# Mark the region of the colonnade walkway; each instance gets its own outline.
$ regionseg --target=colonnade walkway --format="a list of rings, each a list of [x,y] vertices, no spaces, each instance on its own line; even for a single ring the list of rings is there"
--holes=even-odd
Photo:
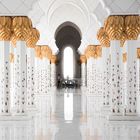
[[[140,121],[109,121],[104,117],[102,115],[98,110],[95,110],[91,100],[90,104],[82,100],[83,95],[80,89],[62,89],[60,90],[56,90],[53,95],[54,101],[53,100],[55,113],[50,115],[44,114],[44,107],[41,112],[34,113],[28,118],[23,117],[19,120],[14,120],[4,121],[0,120],[0,140],[140,140]],[[87,114],[82,116],[83,107],[87,106]],[[46,105],[46,109],[50,107]]]

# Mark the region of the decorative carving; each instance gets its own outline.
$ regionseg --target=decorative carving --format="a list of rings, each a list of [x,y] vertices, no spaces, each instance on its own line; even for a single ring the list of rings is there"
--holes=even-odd
[[[123,62],[125,63],[127,60],[127,53],[123,53],[122,56],[123,54]]]
[[[29,35],[29,36],[26,41],[28,47],[33,48],[34,48],[36,44],[40,37],[40,35],[39,31],[35,28],[34,28],[30,30]]]
[[[137,48],[137,58],[140,59],[140,48]]]
[[[123,16],[109,16],[105,22],[104,24],[104,28],[108,35],[111,41],[112,40],[121,40],[123,31],[124,31],[124,20]]]
[[[126,40],[127,40],[127,36],[125,32],[125,30],[122,34],[122,36],[120,42],[120,47],[123,47]]]
[[[96,60],[97,58],[102,56],[102,49],[100,45],[89,45],[86,50],[85,53],[87,59],[91,57],[95,58]]]
[[[11,40],[13,43],[14,45],[16,41],[19,40],[26,41],[28,37],[28,33],[29,34],[32,27],[32,23],[30,19],[27,17],[14,17],[13,20],[12,25],[13,31],[13,35]]]
[[[52,51],[49,46],[45,45],[42,45],[41,48],[42,57],[46,57],[50,60],[51,60],[52,52]]]
[[[80,58],[81,63],[86,63],[86,56],[85,55],[81,55]]]
[[[56,55],[52,55],[51,58],[51,63],[54,63],[54,65],[57,61],[57,56]]]
[[[0,40],[10,40],[11,36],[11,32],[12,18],[11,17],[1,16],[0,17]]]
[[[100,42],[102,47],[110,47],[110,41],[108,36],[106,32],[103,27],[101,27],[98,32],[97,34],[97,38]]]
[[[35,57],[40,58],[41,58],[41,47],[40,46],[36,46],[35,49]]]
[[[9,58],[10,56],[10,63],[14,63],[14,54],[12,53],[11,52]]]
[[[126,16],[125,19],[125,28],[126,26],[125,30],[129,41],[130,40],[137,40],[138,36],[140,33],[140,16],[134,16],[130,15],[132,16]]]

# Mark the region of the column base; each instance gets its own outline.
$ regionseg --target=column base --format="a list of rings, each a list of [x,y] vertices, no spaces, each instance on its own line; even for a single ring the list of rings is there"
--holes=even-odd
[[[35,106],[33,107],[27,107],[26,111],[27,109],[27,114],[31,115],[37,113],[37,111],[38,111],[36,107]]]
[[[12,114],[10,113],[0,113],[0,117],[3,116],[10,116]]]
[[[104,116],[109,115],[110,111],[110,105],[104,105],[101,109],[101,115]]]
[[[136,115],[125,115],[127,116],[119,115],[110,115],[106,118],[110,121],[140,121],[140,116]]]
[[[53,123],[57,123],[58,121],[55,113],[53,114],[51,114],[51,122]]]
[[[83,122],[87,122],[87,115],[86,114],[82,114],[80,120],[80,122],[85,123]]]
[[[29,116],[14,116],[8,115],[10,116],[0,116],[0,121],[18,121],[31,120],[33,118]]]

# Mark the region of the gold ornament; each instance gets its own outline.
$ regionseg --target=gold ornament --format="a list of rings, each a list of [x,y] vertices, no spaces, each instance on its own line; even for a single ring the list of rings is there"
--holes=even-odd
[[[41,51],[41,47],[39,46],[35,46],[34,50],[35,48],[35,57],[40,58],[42,58]]]
[[[88,60],[91,56],[92,57],[96,59],[102,56],[102,49],[100,45],[89,45],[85,51],[85,55]]]
[[[106,32],[103,27],[101,27],[98,32],[97,34],[97,38],[100,42],[102,47],[110,47],[110,41],[108,36]]]
[[[127,60],[127,53],[123,53],[123,62],[125,63]]]
[[[121,40],[123,31],[124,31],[124,20],[123,16],[109,16],[105,22],[104,24],[104,28],[108,35],[110,40]]]
[[[51,63],[55,64],[57,61],[57,56],[56,55],[52,55],[51,58]]]
[[[86,56],[85,55],[81,55],[80,58],[81,63],[86,63]]]
[[[29,35],[26,41],[27,45],[27,47],[34,48],[36,44],[40,37],[39,31],[35,28],[34,28],[30,30]]]
[[[42,57],[45,57],[49,59],[50,60],[51,60],[52,52],[52,51],[49,46],[45,45],[42,45],[41,48]]]
[[[32,30],[32,24],[31,20],[27,17],[23,17],[25,16],[21,17],[14,17],[13,20],[12,24],[13,36],[11,41],[12,41],[14,45],[17,40],[26,41],[28,37],[28,33],[29,35],[31,28]]]
[[[137,48],[137,58],[140,59],[140,48]]]
[[[9,58],[10,56],[9,60],[10,58],[10,63],[14,63],[14,54],[12,53],[11,52]]]
[[[0,40],[5,40],[9,41],[11,37],[11,31],[12,33],[11,29],[12,23],[12,18],[11,17],[1,16],[0,19]]]
[[[138,37],[140,33],[140,16],[126,16],[125,19],[125,30],[129,41],[130,40],[137,40]]]

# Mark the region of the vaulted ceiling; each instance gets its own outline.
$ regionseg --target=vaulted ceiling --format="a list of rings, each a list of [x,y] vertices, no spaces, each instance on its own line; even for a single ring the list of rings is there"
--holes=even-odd
[[[82,42],[80,48],[79,46],[79,51],[82,53],[87,45],[90,44],[99,44],[99,43],[96,37],[97,32],[99,28],[103,25],[105,18],[109,16],[110,15],[117,15],[140,14],[140,0],[0,0],[0,15],[6,15],[10,16],[20,15],[29,16],[32,20],[34,27],[38,28],[41,36],[39,41],[38,44],[49,44],[52,48],[55,54],[56,51],[57,53],[57,47],[55,44],[55,38],[54,36],[57,28],[62,24],[67,21],[72,22],[78,26],[81,31],[82,35]]]

